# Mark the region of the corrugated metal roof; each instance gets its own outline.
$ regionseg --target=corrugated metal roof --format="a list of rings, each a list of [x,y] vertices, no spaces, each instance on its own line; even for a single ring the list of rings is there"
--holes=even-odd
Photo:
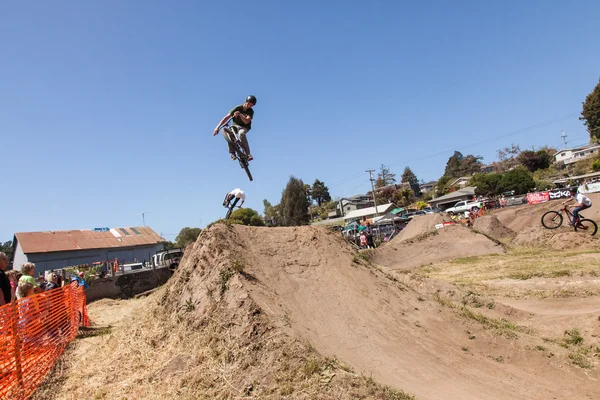
[[[365,209],[354,210],[348,213],[344,216],[344,220],[348,220],[365,216],[375,214],[375,207],[363,208]],[[384,205],[377,205],[377,213],[385,213],[391,208],[397,208],[393,203],[389,203]]]
[[[92,249],[97,249],[127,247],[154,244],[166,241],[149,227],[135,227],[133,228],[115,228],[104,231],[82,230],[58,231],[34,232],[25,232],[15,233],[15,236],[22,249],[25,254]],[[133,229],[137,230],[138,234]],[[118,234],[113,233],[118,231]]]

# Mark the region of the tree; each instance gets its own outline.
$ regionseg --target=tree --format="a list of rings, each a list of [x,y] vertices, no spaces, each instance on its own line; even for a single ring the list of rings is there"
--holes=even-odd
[[[592,142],[597,142],[600,138],[600,78],[599,81],[591,93],[586,96],[585,102],[582,103],[583,107],[581,114],[580,120],[584,121],[584,125],[586,126]]]
[[[280,209],[281,224],[285,226],[297,226],[305,224],[309,221],[310,218],[308,213],[309,201],[307,197],[306,188],[302,180],[291,176],[282,194],[280,205],[281,211]]]
[[[419,182],[416,176],[412,170],[407,166],[404,170],[401,180],[402,183],[408,183],[411,189],[414,193],[415,195],[420,196],[421,194],[420,188],[419,186]]]
[[[312,186],[311,191],[311,195],[313,200],[317,202],[318,206],[321,207],[323,203],[331,201],[331,197],[328,189],[323,182],[316,178]]]
[[[395,197],[398,190],[393,186],[387,186],[380,189],[376,189],[375,196],[378,205],[394,202]]]
[[[391,173],[389,168],[387,167],[383,164],[381,164],[380,171],[378,174],[377,179],[375,183],[375,187],[378,188],[384,187],[392,184],[396,183],[396,179],[395,178],[396,174]]]
[[[499,184],[500,188],[500,192],[506,192],[504,191],[514,190],[516,194],[523,194],[528,192],[534,189],[536,185],[531,173],[523,166],[519,166],[514,169],[503,174]]]
[[[446,166],[444,176],[448,176],[450,178],[458,178],[465,175],[470,175],[480,171],[483,164],[481,163],[482,157],[480,156],[475,156],[470,154],[465,157],[460,151],[455,151],[453,155],[449,159]]]
[[[448,189],[447,187],[450,182],[451,178],[448,176],[443,175],[438,181],[435,190],[438,197],[448,193]]]
[[[12,250],[12,241],[7,241],[3,243],[1,241],[0,244],[0,252],[2,252],[6,254],[8,260],[11,260],[12,258],[13,251]]]
[[[257,226],[265,226],[265,223],[258,213],[258,212],[250,208],[243,208],[235,210],[231,213],[230,219],[232,222],[242,224],[240,225]]]
[[[167,250],[176,249],[177,247],[176,243],[171,241],[168,241],[163,244],[163,250]]]
[[[546,169],[550,167],[553,157],[545,150],[540,150],[536,152],[528,150],[521,152],[517,158],[517,160],[531,172],[534,172],[539,169]]]
[[[413,203],[415,199],[414,194],[414,193],[411,189],[407,188],[402,188],[396,192],[395,203],[396,204],[405,207]]]
[[[453,155],[448,159],[444,174],[447,178],[457,178],[461,176],[461,167],[464,157],[461,152],[455,151]]]
[[[263,215],[264,213],[264,218],[266,225],[271,226],[272,226],[276,225],[276,221],[277,221],[279,216],[278,213],[279,208],[278,205],[274,206],[272,206],[270,202],[264,198],[263,202],[264,208]]]
[[[184,248],[191,243],[195,242],[201,232],[201,228],[196,228],[184,227],[177,236],[175,240],[176,243],[179,248]]]
[[[473,175],[469,182],[469,186],[475,186],[475,192],[477,195],[488,196],[494,196],[498,195],[502,192],[502,188],[500,184],[502,178],[502,174],[494,173],[485,174],[483,173],[480,173]]]

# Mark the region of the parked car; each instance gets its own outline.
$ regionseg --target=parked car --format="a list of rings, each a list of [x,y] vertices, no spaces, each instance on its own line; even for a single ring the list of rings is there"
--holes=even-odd
[[[482,208],[483,208],[483,202],[479,201],[459,201],[452,207],[445,210],[448,214],[458,214],[462,213],[466,211],[476,212]]]
[[[430,214],[442,212],[443,211],[439,208],[435,207],[426,207],[421,210],[422,211],[426,213],[426,214]]]
[[[418,215],[424,215],[428,213],[422,210],[417,210],[419,211],[412,211],[407,213],[402,216],[405,218],[411,218]]]

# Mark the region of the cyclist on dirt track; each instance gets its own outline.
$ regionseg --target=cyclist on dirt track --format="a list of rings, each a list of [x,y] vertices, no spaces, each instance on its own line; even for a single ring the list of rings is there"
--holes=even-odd
[[[233,117],[233,125],[238,129],[238,133],[243,147],[249,161],[253,159],[246,136],[251,128],[252,120],[254,116],[254,112],[253,108],[256,104],[256,97],[252,95],[248,95],[244,104],[234,107],[226,116],[225,115],[214,130],[213,136],[217,135],[220,127],[228,122]],[[232,144],[230,143],[228,135],[224,130],[222,133],[228,144],[229,152],[232,160],[236,160],[235,150]]]
[[[240,199],[242,199],[242,201],[238,207],[239,208],[241,208],[246,198],[244,191],[238,188],[237,188],[226,194],[223,204],[224,207],[229,208],[231,200],[235,199],[234,204],[233,202],[232,208],[234,208],[239,200]]]
[[[572,210],[573,218],[569,225],[574,225],[579,218],[579,212],[588,208],[592,207],[592,201],[588,197],[581,193],[577,193],[578,189],[573,187],[569,190],[572,197],[567,200],[562,202],[563,205],[572,201],[575,201],[574,207],[576,207]]]

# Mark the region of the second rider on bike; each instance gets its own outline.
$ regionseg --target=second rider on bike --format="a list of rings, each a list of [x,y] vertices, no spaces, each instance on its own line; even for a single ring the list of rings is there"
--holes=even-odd
[[[237,128],[241,143],[247,156],[247,160],[252,161],[253,157],[250,152],[248,141],[245,135],[249,132],[254,114],[253,108],[256,104],[256,97],[252,95],[249,95],[243,104],[233,108],[226,116],[225,115],[214,130],[213,136],[217,135],[220,127],[227,123],[233,117],[233,126]],[[234,146],[230,143],[228,135],[224,130],[222,133],[228,144],[229,152],[232,160],[236,159]]]
[[[568,203],[574,200],[576,204],[572,205],[576,208],[572,209],[573,219],[569,224],[573,226],[579,219],[579,212],[588,208],[592,207],[592,201],[586,196],[581,193],[577,193],[579,189],[575,188],[570,188],[570,192],[571,198],[561,203],[564,204]]]

